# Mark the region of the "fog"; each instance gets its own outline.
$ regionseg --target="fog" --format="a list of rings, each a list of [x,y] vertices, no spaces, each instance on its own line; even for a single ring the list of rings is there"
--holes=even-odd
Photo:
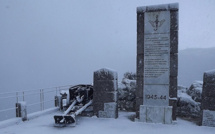
[[[198,0],[194,1],[182,0],[110,0],[103,1],[99,0],[36,0],[0,0],[0,92],[19,90],[35,89],[40,88],[93,82],[93,72],[101,68],[107,67],[117,71],[120,79],[126,71],[136,72],[136,7],[149,5],[179,2],[179,49],[194,48],[206,48],[215,46],[214,30],[215,18],[215,0]]]

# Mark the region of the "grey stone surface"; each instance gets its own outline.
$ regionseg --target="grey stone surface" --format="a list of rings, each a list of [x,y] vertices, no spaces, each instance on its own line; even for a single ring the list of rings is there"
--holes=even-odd
[[[169,91],[169,97],[172,98],[177,98],[177,84],[178,86],[177,81],[177,76],[173,77],[170,77]]]
[[[146,119],[148,123],[164,123],[164,108],[158,107],[147,107],[146,115],[147,115]]]
[[[206,83],[215,83],[215,70],[211,70],[206,72],[205,71],[203,81]]]
[[[171,124],[172,122],[172,107],[168,106],[164,107],[158,106],[149,106],[141,105],[140,108],[140,121],[143,122],[152,123],[156,123]]]
[[[107,118],[117,118],[118,116],[118,107],[117,103],[113,102],[109,103],[104,103],[104,111],[107,112]]]
[[[117,80],[118,78],[117,72],[109,69],[103,68],[99,70],[94,72],[94,80]]]
[[[205,126],[215,127],[215,111],[205,110],[203,110],[203,114],[202,125]]]
[[[94,92],[100,91],[98,92],[102,91],[109,92],[117,91],[118,87],[118,85],[117,80],[95,80],[94,83]]]
[[[107,118],[107,112],[105,111],[99,111],[98,116],[100,118]]]
[[[142,34],[138,34],[137,37],[137,53],[138,55],[141,54],[143,55],[144,53],[144,49],[142,40],[144,40],[144,34],[140,33]]]
[[[214,93],[215,89],[215,70],[212,70],[208,71],[204,73],[202,95],[202,102],[201,107],[203,112],[202,119],[202,125],[208,126],[212,126],[215,127],[215,97]]]
[[[136,71],[137,77],[143,77],[144,69],[144,55],[142,54],[138,54],[137,57],[137,63],[136,68],[137,66],[137,73]]]
[[[164,118],[164,123],[167,124],[172,124],[172,115],[173,111],[172,113],[173,107],[169,106],[169,107],[164,108],[165,117]]]
[[[137,77],[136,106],[136,110],[139,110],[138,105],[142,104],[138,101],[142,101],[143,98],[143,105],[152,106],[173,106],[172,115],[173,119],[176,119],[175,111],[176,107],[176,100],[169,102],[169,95],[171,99],[176,99],[177,95],[177,86],[178,64],[178,4],[176,3],[172,4],[158,5],[151,6],[137,7]],[[135,112],[139,115],[139,111]],[[163,99],[157,99],[161,97]],[[142,97],[141,92],[143,95]]]
[[[117,118],[118,114],[118,77],[116,72],[109,69],[101,69],[95,72],[94,73],[94,83],[93,102],[93,113],[99,117],[106,118]],[[115,108],[116,109],[111,109],[111,105],[113,107],[114,104]]]
[[[117,92],[96,92],[97,95],[93,97],[93,101],[97,102],[101,102],[105,103],[110,102],[116,102],[118,99],[117,95],[118,96]]]
[[[105,110],[104,109],[104,103],[100,102],[93,102],[93,109],[94,115],[97,115],[98,117],[98,112],[101,111]]]
[[[213,84],[206,84],[202,87],[205,89],[203,93],[202,92],[203,96],[212,97],[214,97],[215,99],[215,83]]]
[[[178,16],[178,11],[177,10],[175,11],[170,11],[170,21],[171,19],[170,29],[173,31],[178,31],[179,24],[178,21],[179,23]]]
[[[140,105],[139,112],[140,110],[139,115],[139,121],[142,122],[146,122],[147,120],[146,121],[147,117],[147,107],[142,105]]]
[[[99,111],[98,116],[100,118],[117,118],[118,116],[118,112],[117,103],[113,102],[111,103],[104,103],[104,111]]]
[[[172,120],[176,120],[177,116],[176,118],[177,110],[177,100],[172,100],[174,99],[170,100],[169,101],[169,106],[172,106]]]
[[[168,106],[169,104],[169,85],[144,85],[144,95],[143,99],[144,98],[143,102],[145,102],[142,104],[146,105],[151,106]]]
[[[207,97],[203,96],[202,99],[202,109],[205,110],[214,110],[215,112],[215,97]]]
[[[144,32],[145,36],[147,34],[154,34],[152,35],[153,37],[155,33],[159,33],[163,34],[166,33],[166,34],[170,32],[170,12],[168,11],[161,11],[157,12],[145,12],[144,15],[145,15],[144,17],[145,21],[144,19],[144,25],[147,27],[144,27]],[[155,22],[158,19],[160,22],[158,26],[159,27],[156,27]]]
[[[137,77],[137,84],[136,82],[137,86],[136,91],[135,90],[136,94],[135,92],[136,97],[141,97],[142,99],[143,95],[143,89],[142,91],[144,83],[143,80],[143,76],[141,77]]]
[[[137,31],[138,35],[144,35],[144,25],[142,25],[144,22],[144,13],[138,13],[137,16]]]
[[[170,54],[170,77],[174,76],[178,76],[178,54]]]
[[[135,106],[136,114],[136,118],[139,118],[139,113],[140,109],[139,111],[140,105],[143,105],[143,97],[136,97],[136,102]]]
[[[173,35],[176,33],[178,34],[178,31],[172,31],[171,29],[170,34],[170,54],[178,53],[178,35]]]
[[[139,111],[139,106],[142,105],[143,105],[143,97],[136,97],[136,107]]]

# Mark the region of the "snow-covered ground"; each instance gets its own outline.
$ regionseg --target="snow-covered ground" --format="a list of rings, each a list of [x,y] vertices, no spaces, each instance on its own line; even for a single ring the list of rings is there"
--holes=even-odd
[[[119,114],[119,118],[117,119],[104,119],[93,117],[81,117],[77,118],[77,123],[75,127],[69,127],[59,128],[53,127],[54,119],[53,120],[53,115],[58,114],[61,112],[57,112],[45,115],[35,118],[25,122],[21,122],[15,125],[10,126],[3,128],[0,129],[0,134],[60,134],[72,134],[70,133],[77,134],[190,134],[188,133],[195,134],[214,134],[215,132],[215,128],[212,127],[198,126],[193,123],[181,119],[177,119],[177,122],[172,125],[156,124],[151,124],[139,122],[134,122],[130,120],[130,117],[134,115],[136,113],[128,112],[120,112]]]

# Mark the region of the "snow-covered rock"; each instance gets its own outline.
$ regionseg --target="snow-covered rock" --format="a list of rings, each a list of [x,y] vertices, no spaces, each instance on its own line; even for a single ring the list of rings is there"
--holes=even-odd
[[[187,94],[191,96],[193,100],[197,102],[201,102],[202,96],[202,90],[203,82],[201,81],[195,81],[190,87],[187,91]]]
[[[200,110],[201,103],[199,102],[195,102],[197,101],[193,100],[192,96],[188,95],[187,93],[189,89],[188,89],[185,87],[180,86],[178,91],[178,95],[177,112],[177,116],[184,117],[191,117],[193,118],[200,117],[201,113],[200,115],[201,108]]]

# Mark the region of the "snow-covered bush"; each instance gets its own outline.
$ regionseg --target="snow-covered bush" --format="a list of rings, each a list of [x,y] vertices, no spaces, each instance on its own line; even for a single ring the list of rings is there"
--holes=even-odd
[[[187,91],[187,94],[191,96],[193,100],[197,102],[201,102],[202,90],[203,82],[201,81],[195,81],[190,87]]]
[[[136,85],[136,79],[135,81],[136,75],[133,73],[128,72],[124,74],[124,78],[121,80],[123,81],[118,84],[118,100],[119,108],[120,110],[131,111],[135,111],[135,99],[136,95],[135,97]]]
[[[201,103],[198,101],[201,100],[201,94],[202,88],[201,83],[203,82],[197,82],[197,81],[193,83],[189,89],[186,89],[188,88],[182,86],[178,86],[178,95],[177,112],[177,116],[184,117],[199,118],[201,115],[201,111],[200,106],[201,108]]]
[[[131,72],[127,72],[124,74],[124,78],[131,80],[136,80],[136,73]]]

